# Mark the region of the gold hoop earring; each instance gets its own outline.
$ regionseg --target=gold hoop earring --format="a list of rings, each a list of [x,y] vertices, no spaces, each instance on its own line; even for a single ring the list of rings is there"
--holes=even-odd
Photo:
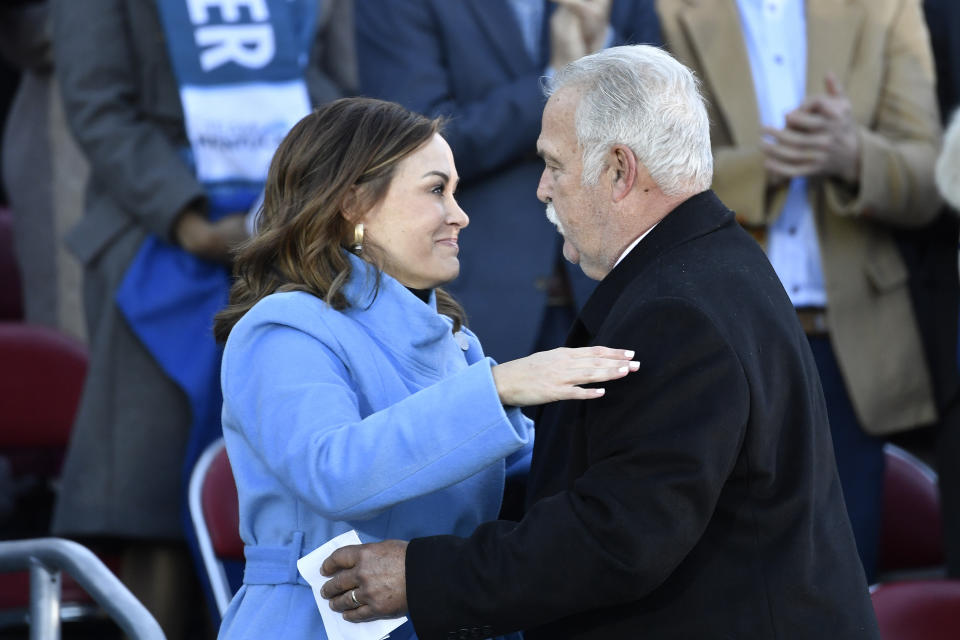
[[[358,255],[362,253],[363,248],[364,230],[364,226],[361,222],[355,225],[354,232],[354,239],[351,248],[354,253]]]

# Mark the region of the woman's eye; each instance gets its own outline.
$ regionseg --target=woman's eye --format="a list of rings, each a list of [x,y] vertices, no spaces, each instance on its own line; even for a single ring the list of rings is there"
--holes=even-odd
[[[443,195],[444,187],[445,186],[441,184],[436,186],[432,189],[432,193],[434,193],[438,195]]]

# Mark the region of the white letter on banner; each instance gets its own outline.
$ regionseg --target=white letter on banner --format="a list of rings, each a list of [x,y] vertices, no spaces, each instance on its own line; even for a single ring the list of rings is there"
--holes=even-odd
[[[209,9],[215,7],[220,9],[221,19],[226,22],[240,22],[240,7],[247,7],[251,15],[251,22],[266,22],[269,18],[269,12],[265,0],[187,0],[191,22],[196,25],[209,23]]]
[[[196,42],[201,47],[212,47],[201,52],[201,66],[205,72],[230,62],[234,62],[244,67],[256,69],[266,66],[273,59],[275,52],[275,40],[271,24],[258,24],[260,25],[216,26],[199,27],[196,31]]]

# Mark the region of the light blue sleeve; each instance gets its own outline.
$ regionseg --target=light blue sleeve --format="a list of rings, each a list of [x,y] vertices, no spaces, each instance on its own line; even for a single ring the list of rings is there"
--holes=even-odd
[[[507,477],[524,476],[528,474],[533,452],[534,440],[534,428],[533,421],[524,414],[520,407],[505,407],[507,417],[518,433],[529,433],[528,441],[523,447],[506,458],[506,471]],[[469,363],[483,359],[487,359],[492,367],[498,363],[491,358],[484,356],[480,342],[476,335],[469,329],[465,327],[460,331],[467,336],[469,341],[469,347],[465,355]]]
[[[302,500],[329,520],[343,520],[368,518],[396,504],[454,484],[524,448],[531,442],[532,431],[526,418],[507,415],[499,401],[490,370],[490,361],[485,359],[363,418],[353,378],[342,361],[323,341],[298,329],[277,324],[264,324],[244,333],[238,344],[229,345],[224,357],[223,396],[238,424],[224,427],[238,429],[271,472]]]
[[[526,446],[506,458],[506,476],[509,478],[528,475],[532,460],[533,448],[533,439],[532,436]],[[531,436],[533,435],[533,431],[531,431]]]

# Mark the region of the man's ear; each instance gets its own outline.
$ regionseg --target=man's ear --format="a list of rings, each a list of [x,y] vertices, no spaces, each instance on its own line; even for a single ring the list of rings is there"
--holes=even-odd
[[[637,160],[633,151],[625,145],[617,144],[610,148],[608,160],[608,170],[612,172],[611,186],[612,190],[611,196],[614,202],[618,202],[627,196],[634,187],[637,181]]]

